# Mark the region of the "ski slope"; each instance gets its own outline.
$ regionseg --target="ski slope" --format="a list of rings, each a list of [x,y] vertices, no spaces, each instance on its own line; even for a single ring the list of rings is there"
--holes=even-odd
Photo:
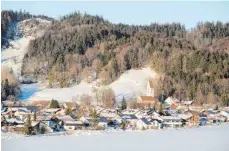
[[[156,73],[149,68],[144,68],[140,70],[137,70],[134,69],[127,71],[121,75],[119,79],[107,86],[105,87],[109,87],[113,89],[115,93],[116,97],[117,100],[120,101],[124,95],[127,98],[136,95],[144,93],[146,93],[146,85],[149,78],[154,78],[156,77]],[[81,95],[86,94],[93,96],[93,92],[94,82],[90,83],[81,82],[80,84],[67,88],[43,88],[38,91],[37,91],[31,96],[23,100],[33,101],[36,100],[48,100],[55,99],[61,102],[68,101],[72,101],[73,98]],[[26,91],[22,91],[22,93],[27,93]]]
[[[181,129],[177,130],[175,129],[156,131],[140,131],[118,132],[107,132],[99,134],[83,135],[57,136],[25,137],[17,137],[14,139],[10,139],[2,140],[2,151],[48,151],[52,150],[59,151],[64,151],[66,150],[71,151],[75,150],[84,151],[140,151],[148,150],[163,151],[229,151],[228,139],[229,141],[229,124],[225,124],[218,126],[208,126],[199,128],[185,129]]]

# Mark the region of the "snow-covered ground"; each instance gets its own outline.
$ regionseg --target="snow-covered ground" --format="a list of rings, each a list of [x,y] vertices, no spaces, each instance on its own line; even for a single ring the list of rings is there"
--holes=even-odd
[[[50,150],[61,151],[68,150],[93,151],[91,150],[100,151],[141,151],[145,150],[168,151],[229,151],[228,139],[229,141],[229,124],[224,124],[219,126],[209,126],[198,128],[186,129],[182,129],[176,130],[176,129],[156,131],[136,131],[109,133],[104,133],[92,135],[75,135],[65,136],[67,135],[59,136],[30,137],[23,137],[25,138],[18,137],[14,139],[7,140],[2,140],[2,151],[42,151]]]
[[[116,97],[118,101],[122,99],[122,96],[128,97],[139,94],[146,93],[146,88],[147,80],[149,80],[149,78],[155,78],[156,74],[157,73],[153,72],[150,68],[144,68],[140,70],[134,70],[134,69],[127,71],[123,74],[120,77],[120,78],[111,84],[106,87],[108,87],[112,88],[115,92]],[[30,89],[36,90],[38,91],[32,91],[35,92],[31,95],[31,91],[27,91],[27,89],[22,89],[22,96],[30,96],[23,100],[35,101],[33,100],[48,100],[55,99],[59,101],[72,101],[72,98],[85,94],[93,95],[93,84],[82,82],[78,85],[77,85],[67,88],[49,88],[37,89],[37,85],[32,85],[35,87],[30,87]]]

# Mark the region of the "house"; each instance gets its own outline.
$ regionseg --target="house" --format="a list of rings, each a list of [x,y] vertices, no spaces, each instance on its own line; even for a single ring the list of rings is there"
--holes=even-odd
[[[127,110],[123,110],[122,113],[123,114],[127,115],[132,114],[136,114],[141,111],[138,109],[125,109]]]
[[[229,111],[220,111],[220,114],[226,117],[228,122],[229,120]]]
[[[184,101],[183,99],[182,104],[186,106],[191,106],[194,101],[193,100],[189,101]]]
[[[82,118],[81,116],[79,120],[82,122],[83,122],[84,126],[88,127],[89,126],[92,124],[92,117],[88,116],[82,116]]]
[[[170,106],[170,110],[176,110],[178,107],[179,106],[174,103],[173,102]]]
[[[163,123],[162,119],[157,118],[153,118],[148,121],[151,123],[152,127],[158,129],[162,129],[163,127]]]
[[[142,110],[140,111],[136,113],[135,112],[136,117],[140,118],[138,119],[143,118],[150,118],[152,115],[154,111],[155,110]]]
[[[130,125],[128,126],[132,127],[136,126],[136,124],[138,120],[139,119],[135,116],[137,115],[132,114],[128,114],[128,115],[123,114],[122,116],[121,114],[121,118],[124,122],[125,121]]]
[[[182,119],[180,117],[170,116],[162,116],[161,118],[163,122],[163,124],[165,127],[169,127],[174,128],[181,127],[182,125]]]
[[[22,109],[18,109],[14,114],[15,117],[21,120],[23,120],[30,114],[31,116],[31,113],[27,110],[24,108],[20,108]]]
[[[63,104],[63,108],[66,109],[68,108],[72,110],[76,110],[78,107],[77,103],[73,102],[66,102]]]
[[[208,124],[208,120],[207,115],[200,113],[199,116],[199,124],[200,126],[207,125]]]
[[[113,119],[114,121],[115,117],[117,117],[118,116],[117,111],[114,109],[105,109],[103,110],[99,113],[101,117],[105,117],[111,119]]]
[[[63,126],[64,129],[68,131],[71,130],[75,130],[77,127],[79,123],[72,118],[72,117],[68,115],[66,116],[58,117],[56,118],[60,121],[60,125]]]
[[[171,105],[172,104],[176,104],[176,105],[180,103],[181,102],[177,99],[170,97],[169,97],[163,102],[169,105],[170,107]]]
[[[53,115],[57,113],[57,112],[61,110],[61,108],[47,108],[49,109],[45,109],[43,110],[44,114],[49,115]]]
[[[108,126],[108,119],[105,117],[100,117],[98,121],[98,126],[105,128],[109,127]]]
[[[104,110],[106,109],[100,106],[96,106],[95,109],[96,113],[99,114]]]
[[[8,118],[10,119],[6,119],[6,122],[8,126],[13,126],[20,125],[24,125],[24,121],[16,119],[17,118]]]
[[[190,126],[198,126],[200,122],[199,123],[200,119],[199,114],[197,112],[193,112],[192,110],[191,114],[194,115],[189,119],[188,124]]]
[[[32,121],[31,124],[32,128],[35,133],[39,132],[40,128],[39,124],[40,126],[40,122],[38,121]]]
[[[33,101],[32,103],[27,106],[35,106],[39,108],[39,109],[43,109],[47,107],[48,107],[49,103],[49,101]]]
[[[190,121],[193,116],[193,114],[189,112],[185,112],[183,113],[178,115],[178,118],[179,116],[182,120],[182,123],[186,125],[189,125]]]
[[[151,128],[151,123],[145,118],[140,118],[136,123],[136,127],[139,129],[147,129]]]
[[[57,118],[56,118],[52,116],[48,116],[44,115],[46,116],[42,115],[44,116],[37,116],[37,121],[41,122],[40,123],[39,127],[42,128],[40,127],[45,127],[46,131],[49,132],[59,131],[60,129],[60,125],[58,125],[58,121]]]

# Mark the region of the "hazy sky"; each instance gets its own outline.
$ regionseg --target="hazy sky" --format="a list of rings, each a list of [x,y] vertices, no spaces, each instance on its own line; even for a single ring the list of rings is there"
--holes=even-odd
[[[198,21],[216,21],[218,20],[224,22],[229,21],[229,2],[122,2],[118,1],[114,2],[108,2],[103,1],[99,2],[65,2],[61,1],[57,2],[41,2],[21,1],[16,2],[10,1],[2,1],[2,10],[10,10],[8,9],[17,10],[25,10],[33,14],[41,14],[49,16],[58,19],[62,15],[64,15],[74,11],[86,12],[92,15],[97,15],[102,16],[112,22],[115,23],[138,24],[149,24],[153,22],[163,23],[170,22],[180,22],[186,26],[186,28],[194,27]]]

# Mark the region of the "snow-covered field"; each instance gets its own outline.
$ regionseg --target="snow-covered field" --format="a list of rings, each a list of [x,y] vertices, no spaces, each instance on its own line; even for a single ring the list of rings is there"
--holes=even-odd
[[[128,97],[139,94],[140,93],[146,93],[146,88],[147,80],[149,80],[149,78],[155,78],[156,74],[157,73],[153,72],[150,68],[144,68],[140,70],[134,70],[134,69],[127,71],[123,74],[120,77],[120,78],[111,84],[107,86],[113,89],[117,98],[117,100],[121,100],[123,95],[127,97]],[[38,91],[34,92],[32,96],[26,98],[30,101],[37,100],[47,100],[56,99],[59,101],[70,101],[75,97],[85,94],[93,95],[93,84],[81,82],[79,85],[76,85],[69,88],[44,88]],[[22,95],[29,96],[25,93],[29,93],[27,91],[23,91],[23,90],[27,90],[22,88]],[[34,89],[33,87],[29,88]],[[37,87],[35,84],[34,86]]]
[[[118,132],[104,133],[92,135],[81,135],[59,136],[33,137],[26,137],[22,138],[18,137],[14,139],[7,140],[2,140],[2,151],[44,151],[48,150],[63,151],[67,150],[70,151],[74,150],[85,151],[123,151],[141,151],[145,150],[166,151],[229,151],[228,139],[229,141],[229,124],[225,124],[218,126],[208,126],[199,128],[185,129],[181,129],[177,130],[173,129],[169,130],[153,131],[140,131]]]

